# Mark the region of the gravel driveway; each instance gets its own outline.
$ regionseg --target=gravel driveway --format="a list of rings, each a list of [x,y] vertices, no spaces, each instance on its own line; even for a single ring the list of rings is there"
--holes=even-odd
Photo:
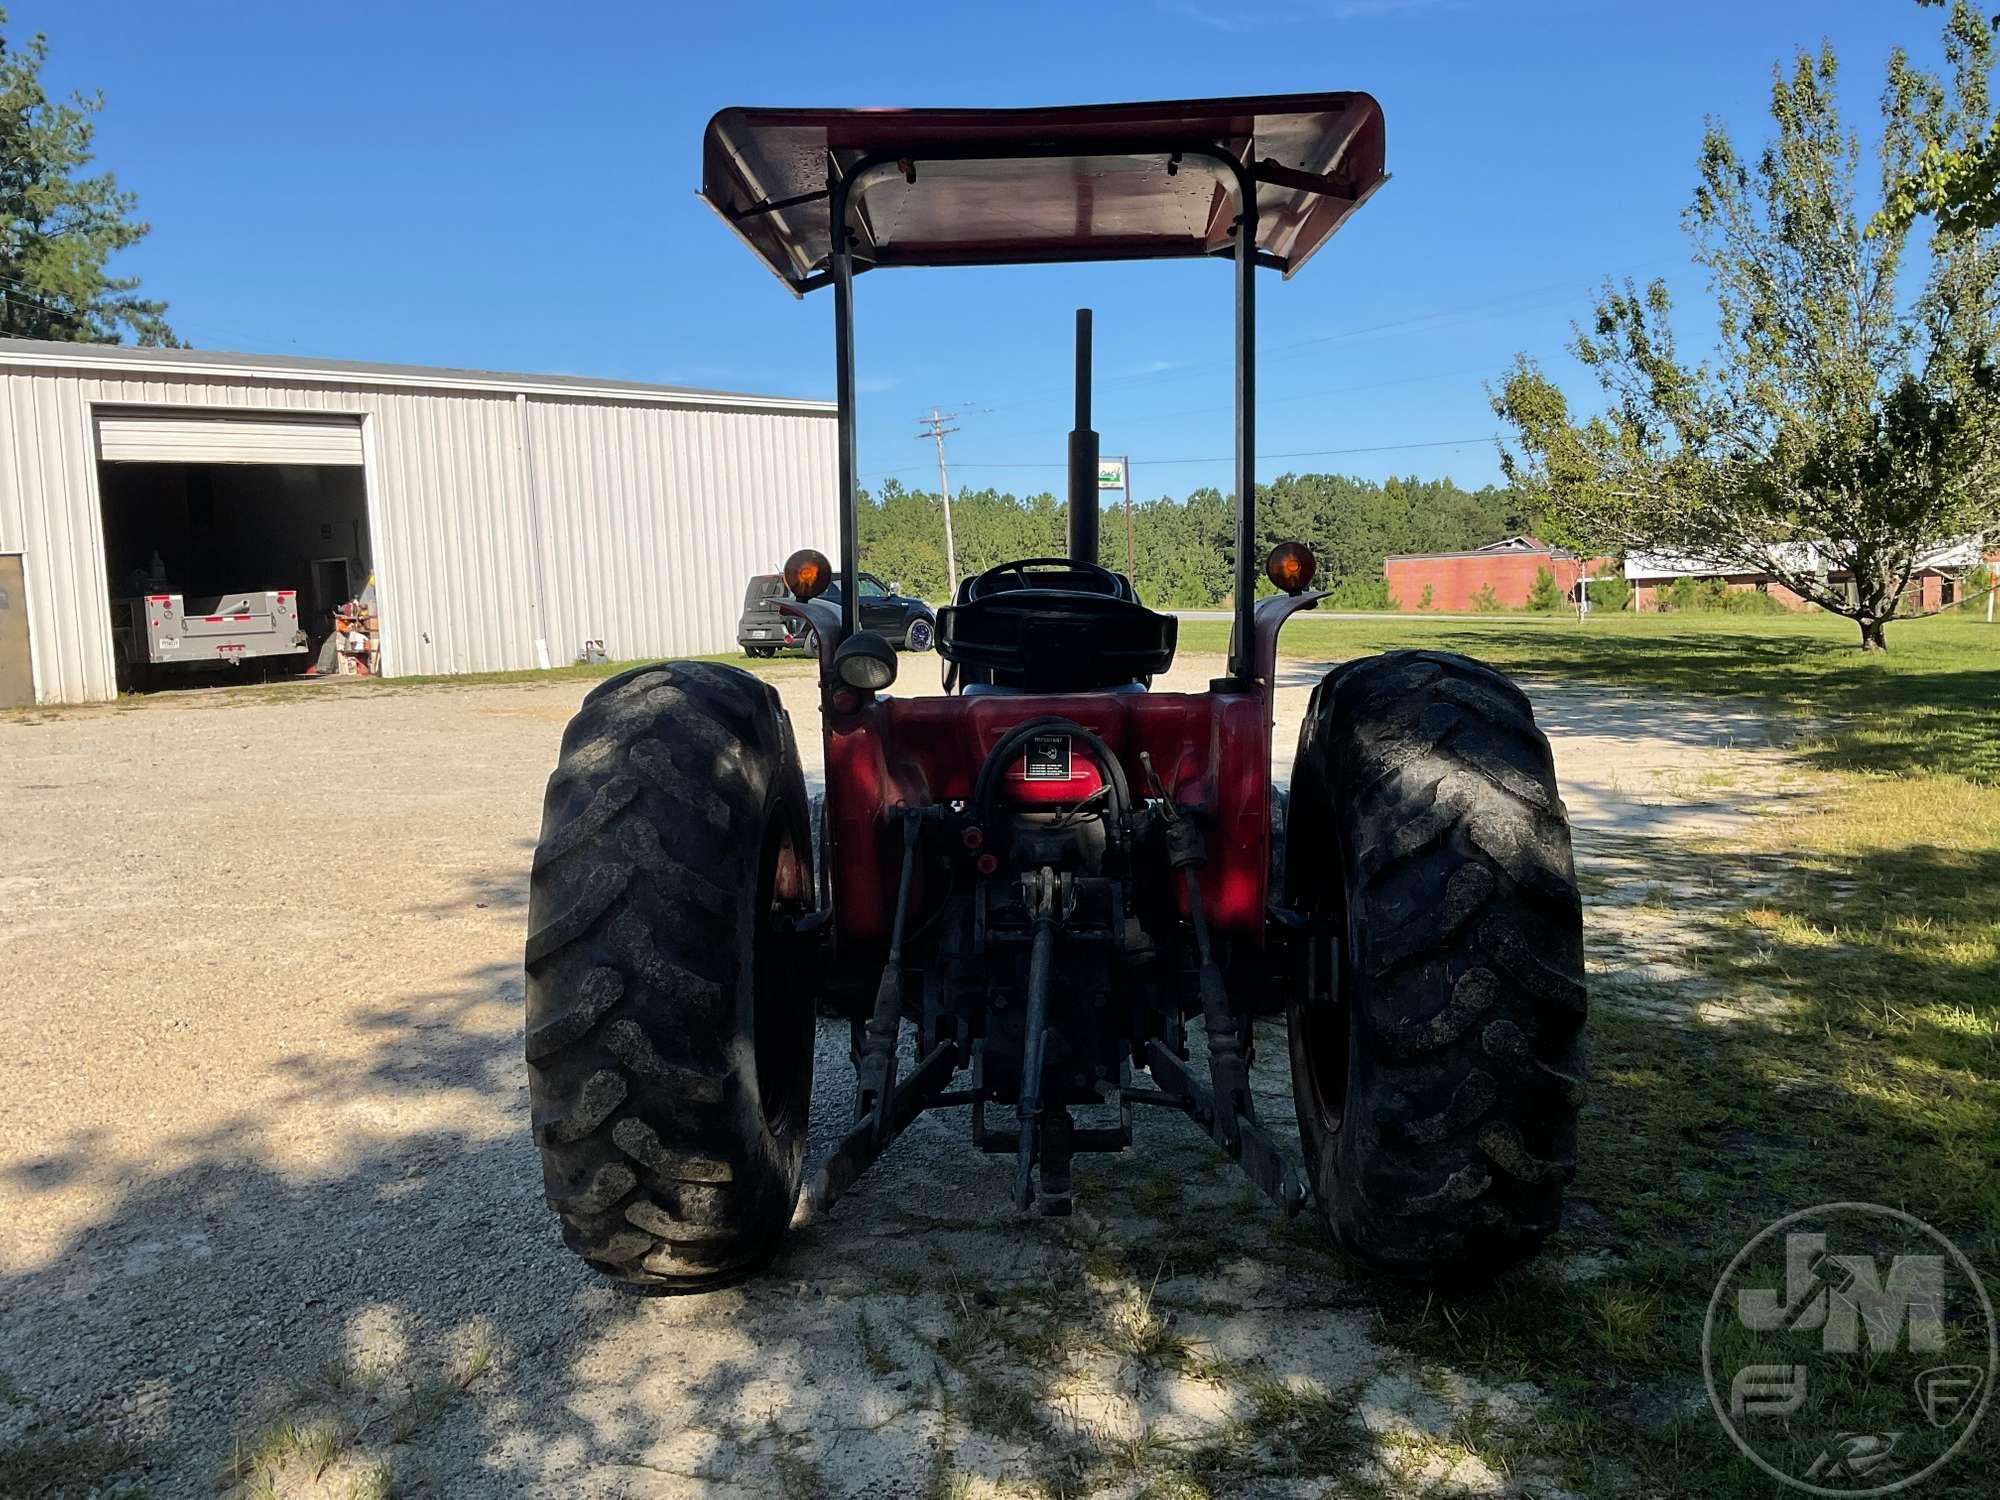
[[[1415,1371],[1371,1339],[1367,1287],[1322,1251],[1306,1223],[1287,1225],[1180,1119],[1142,1119],[1139,1152],[1078,1160],[1079,1217],[1022,1225],[1005,1209],[1008,1164],[971,1152],[962,1110],[924,1119],[826,1220],[797,1235],[772,1271],[742,1288],[689,1299],[633,1296],[599,1282],[559,1246],[528,1137],[520,1034],[525,883],[544,777],[584,682],[477,687],[308,686],[168,695],[136,705],[0,717],[0,792],[9,849],[0,874],[0,1369],[0,1446],[73,1440],[75,1471],[138,1477],[151,1495],[196,1495],[265,1472],[281,1494],[983,1494],[1039,1482],[1059,1493],[1127,1493],[1204,1442],[1242,1451],[1244,1484],[1278,1493],[1332,1468],[1398,1489],[1448,1478],[1475,1491],[1505,1487],[1475,1456],[1406,1438],[1444,1431],[1469,1402],[1503,1423],[1534,1404],[1532,1387],[1493,1391]],[[1711,771],[1764,776],[1781,762],[1754,721],[1553,688],[1536,696],[1555,741],[1586,870],[1598,839],[1668,839],[1737,815],[1696,795]],[[814,1129],[824,1143],[846,1118],[845,1030],[823,1032]],[[1264,1113],[1287,1133],[1291,1113],[1281,1040],[1259,1049]],[[805,668],[775,668],[816,778],[819,753]],[[1280,775],[1317,665],[1289,663],[1279,711]],[[1195,658],[1161,686],[1204,684],[1222,664]],[[1338,1449],[1309,1441],[1334,1423]]]

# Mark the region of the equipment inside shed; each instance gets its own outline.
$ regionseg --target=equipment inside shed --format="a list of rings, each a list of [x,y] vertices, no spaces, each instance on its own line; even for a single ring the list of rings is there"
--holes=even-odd
[[[352,466],[246,463],[101,462],[99,468],[107,575],[121,676],[130,688],[167,686],[181,680],[214,681],[207,668],[274,676],[319,671],[322,647],[338,633],[325,670],[367,669],[380,645],[370,638],[346,659],[356,620],[375,621],[373,591],[367,588],[373,567],[363,470]],[[353,606],[367,592],[366,612]]]

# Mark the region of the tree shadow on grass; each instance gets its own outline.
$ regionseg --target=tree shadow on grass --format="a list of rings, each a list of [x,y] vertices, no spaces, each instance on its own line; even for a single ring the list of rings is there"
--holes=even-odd
[[[1586,908],[1586,939],[1592,961],[1589,1094],[1580,1131],[1579,1170],[1555,1252],[1490,1289],[1445,1302],[1384,1287],[1376,1292],[1388,1339],[1418,1355],[1453,1363],[1493,1383],[1530,1379],[1551,1395],[1540,1417],[1569,1461],[1564,1477],[1583,1493],[1763,1497],[1770,1483],[1726,1442],[1702,1391],[1701,1325],[1717,1279],[1743,1244],[1786,1213],[1849,1199],[1891,1205],[1935,1225],[1992,1281],[2000,1271],[2000,1068],[1996,1068],[1995,1023],[2000,1014],[2000,852],[1912,846],[1869,855],[1866,870],[1828,868],[1824,857],[1682,849],[1657,839],[1594,836],[1579,863],[1612,884]],[[1938,1482],[1981,1494],[2000,1482],[2000,1428],[1983,1426]],[[1816,1398],[1796,1420],[1798,1471],[1810,1465],[1833,1419]],[[1901,1377],[1879,1383],[1882,1428],[1916,1418]],[[1975,1347],[1980,1314],[1965,1306],[1954,1312]]]

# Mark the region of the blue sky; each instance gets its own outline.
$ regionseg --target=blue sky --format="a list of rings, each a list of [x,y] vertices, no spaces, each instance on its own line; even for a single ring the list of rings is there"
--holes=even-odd
[[[818,396],[832,394],[829,294],[793,302],[696,200],[701,127],[723,105],[1013,105],[1340,88],[1368,89],[1386,109],[1390,183],[1296,281],[1261,284],[1260,476],[1307,469],[1498,478],[1485,385],[1522,349],[1565,371],[1559,347],[1605,273],[1666,277],[1685,303],[1684,338],[1700,332],[1700,286],[1678,228],[1706,112],[1761,141],[1771,62],[1827,36],[1842,54],[1845,103],[1868,138],[1887,51],[1899,41],[1930,57],[1939,16],[1905,0],[1686,0],[1670,6],[1603,0],[1170,0],[1012,5],[349,4],[8,0],[11,34],[48,33],[52,88],[102,88],[98,159],[135,192],[155,232],[118,267],[144,276],[185,337],[204,347],[628,378]],[[936,473],[916,420],[934,404],[958,413],[953,486],[1061,489],[1073,308],[1096,308],[1099,426],[1106,453],[1131,452],[1138,499],[1228,483],[1230,298],[1222,264],[884,273],[858,283],[862,472],[934,487]]]

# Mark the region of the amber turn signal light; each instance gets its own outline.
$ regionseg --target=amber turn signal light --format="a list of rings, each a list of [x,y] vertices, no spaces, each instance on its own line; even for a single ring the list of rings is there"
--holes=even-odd
[[[817,597],[826,591],[832,581],[831,565],[827,557],[816,549],[806,548],[795,552],[784,565],[783,578],[788,591],[798,600],[803,602]]]
[[[1307,544],[1295,541],[1286,541],[1271,549],[1265,563],[1266,574],[1277,588],[1289,595],[1297,595],[1309,587],[1316,573],[1316,559]]]

